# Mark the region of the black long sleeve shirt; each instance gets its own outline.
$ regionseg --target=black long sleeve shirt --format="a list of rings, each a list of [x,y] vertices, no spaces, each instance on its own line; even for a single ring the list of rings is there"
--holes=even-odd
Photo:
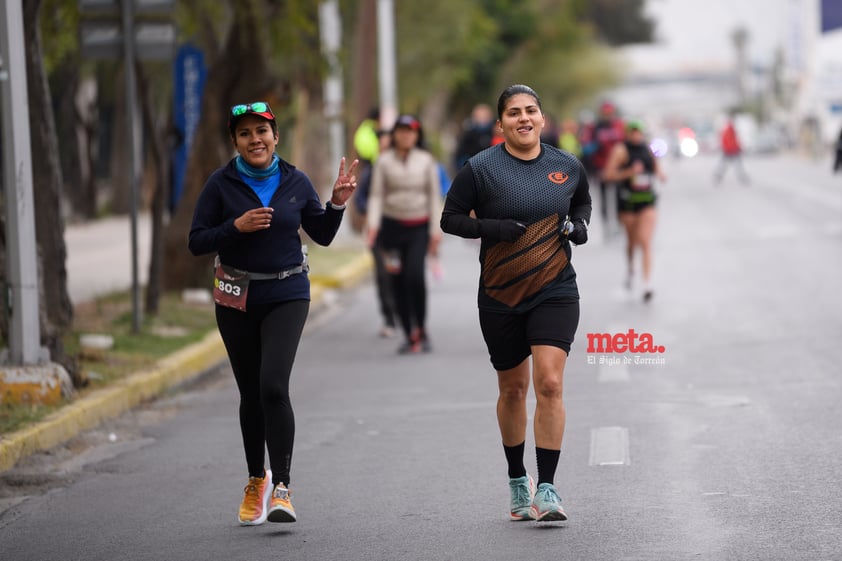
[[[327,246],[331,243],[340,225],[344,211],[323,206],[315,189],[306,175],[284,160],[280,161],[281,180],[268,205],[274,209],[270,229],[248,233],[239,232],[233,222],[246,211],[263,206],[255,191],[242,180],[232,159],[226,166],[215,171],[208,179],[198,199],[189,236],[188,247],[195,256],[217,252],[222,263],[246,271],[264,273],[276,273],[302,265],[302,245],[299,233],[301,227],[316,243]],[[309,279],[306,274],[295,274],[283,280],[266,280],[252,281],[249,286],[248,304],[253,304],[311,298]]]
[[[581,162],[572,155],[549,145],[543,145],[539,157],[528,161],[515,158],[500,144],[486,150],[473,157],[456,175],[447,196],[440,224],[444,232],[467,238],[480,238],[480,221],[484,219],[513,219],[527,226],[526,232],[515,242],[509,243],[482,238],[479,260],[481,265],[478,300],[479,308],[492,311],[522,311],[530,309],[548,298],[562,297],[579,298],[575,271],[570,263],[572,252],[570,245],[559,233],[564,218],[589,222],[592,208],[587,176]]]

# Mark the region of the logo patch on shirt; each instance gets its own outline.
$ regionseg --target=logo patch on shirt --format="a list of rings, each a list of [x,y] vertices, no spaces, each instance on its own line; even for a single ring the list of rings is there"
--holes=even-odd
[[[553,172],[548,174],[548,178],[554,183],[559,184],[563,184],[569,179],[569,175],[563,172],[559,171],[557,172]]]
[[[296,197],[294,194],[289,200],[288,202],[291,204],[295,204],[297,201]]]

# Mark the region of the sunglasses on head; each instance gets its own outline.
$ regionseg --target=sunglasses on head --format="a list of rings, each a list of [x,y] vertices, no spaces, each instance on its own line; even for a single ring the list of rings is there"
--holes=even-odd
[[[236,117],[249,113],[266,113],[273,114],[267,102],[260,102],[255,102],[247,104],[239,104],[231,107],[231,116]]]

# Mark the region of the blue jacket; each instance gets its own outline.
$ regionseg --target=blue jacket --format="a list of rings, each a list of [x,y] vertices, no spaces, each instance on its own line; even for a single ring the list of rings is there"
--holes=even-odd
[[[281,158],[280,165],[281,181],[269,204],[274,210],[271,227],[257,232],[240,233],[234,225],[234,220],[248,210],[263,206],[257,195],[241,178],[232,159],[226,166],[215,171],[208,179],[197,201],[187,247],[195,256],[217,252],[222,263],[246,271],[264,273],[274,273],[290,269],[302,264],[302,245],[298,230],[302,227],[314,242],[326,246],[331,243],[340,225],[344,211],[323,206],[309,177]],[[252,280],[249,285],[248,305],[310,298],[310,286],[307,274],[295,274],[283,280]]]

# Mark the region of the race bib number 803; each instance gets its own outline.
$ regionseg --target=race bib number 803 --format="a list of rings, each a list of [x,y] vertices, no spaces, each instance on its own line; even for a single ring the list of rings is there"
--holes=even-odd
[[[233,308],[241,311],[245,311],[248,291],[249,278],[247,273],[240,273],[219,263],[215,270],[213,296],[216,303],[224,306]]]

